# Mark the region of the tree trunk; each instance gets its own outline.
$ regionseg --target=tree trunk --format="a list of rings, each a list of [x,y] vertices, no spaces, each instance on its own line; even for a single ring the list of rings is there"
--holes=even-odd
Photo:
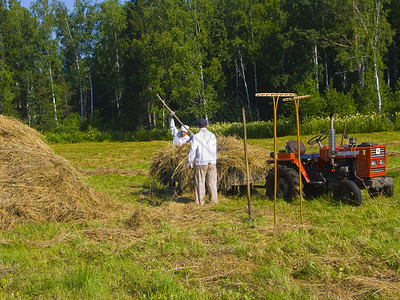
[[[150,106],[150,101],[148,101],[148,115],[149,129],[153,128],[152,127],[152,117],[150,109],[151,105]]]
[[[117,112],[119,116],[120,114],[121,103],[120,103],[122,95],[122,91],[120,79],[120,72],[119,53],[117,46],[115,49],[116,61],[116,65],[117,84],[115,92],[116,100],[116,102]],[[114,31],[115,39],[115,44],[116,44],[117,37],[116,39],[116,34]]]
[[[325,83],[327,91],[329,91],[329,77],[328,66],[326,54],[325,52],[325,63],[324,61],[325,67]]]
[[[204,75],[203,70],[203,69],[202,65],[200,63],[200,72],[201,90],[199,92],[199,96],[201,104],[202,102],[203,108],[206,104],[205,89]]]
[[[253,64],[254,68],[254,75],[255,93],[259,92],[258,91],[258,85],[257,70],[256,63],[254,60]]]
[[[241,73],[240,73],[243,80],[244,85],[245,87],[246,97],[248,105],[248,108],[250,120],[252,120],[251,109],[251,104],[250,100],[248,87],[246,78],[245,73],[245,69],[243,61],[243,57],[240,50],[239,50],[240,68]]]
[[[94,107],[93,90],[92,79],[91,75],[91,71],[90,66],[88,70],[89,72],[89,76],[90,92],[90,117],[91,121],[93,119]]]
[[[380,84],[378,68],[377,56],[378,48],[377,50],[378,45],[379,31],[380,12],[381,6],[380,1],[376,0],[375,2],[376,6],[375,22],[375,27],[374,42],[373,49],[374,69],[374,73],[376,89],[378,101],[378,113],[382,112],[381,111],[382,101],[381,97]]]
[[[57,109],[56,100],[53,81],[52,70],[50,66],[49,68],[49,74],[51,85],[52,95],[52,99],[54,115],[56,125],[58,128],[58,124]]]
[[[398,50],[395,39],[393,41],[394,56],[393,59],[393,81],[394,85],[396,84],[398,77],[398,63],[397,54]]]
[[[236,89],[238,89],[239,85],[239,66],[238,68],[237,60],[235,60],[235,75]]]
[[[82,121],[84,117],[84,107],[83,94],[82,87],[80,70],[79,61],[79,57],[77,49],[77,46],[73,43],[73,39],[72,35],[67,18],[65,18],[66,26],[67,31],[73,48],[75,53],[75,62],[77,70],[77,74],[79,83],[80,101],[81,110],[81,114],[80,115]]]
[[[391,88],[391,80],[390,73],[389,69],[385,70],[387,71],[387,83],[388,89],[390,92]]]
[[[362,90],[365,86],[365,62],[363,58],[361,58],[359,70],[359,86]]]
[[[314,58],[315,72],[316,88],[317,91],[319,91],[319,79],[318,62],[318,47],[315,43],[314,48]]]

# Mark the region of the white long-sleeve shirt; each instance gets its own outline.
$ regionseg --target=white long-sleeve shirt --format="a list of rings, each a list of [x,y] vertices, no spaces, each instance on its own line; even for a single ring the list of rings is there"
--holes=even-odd
[[[193,166],[194,159],[196,159],[195,165],[200,165],[216,164],[217,156],[217,144],[215,135],[209,131],[205,128],[201,128],[198,133],[193,136],[192,141],[191,148],[189,153],[189,157],[187,165],[189,166]]]
[[[169,125],[173,139],[173,145],[175,145],[179,146],[184,144],[190,142],[190,137],[188,134],[184,137],[182,137],[181,132],[175,127],[175,123],[173,118],[170,117],[169,120]]]

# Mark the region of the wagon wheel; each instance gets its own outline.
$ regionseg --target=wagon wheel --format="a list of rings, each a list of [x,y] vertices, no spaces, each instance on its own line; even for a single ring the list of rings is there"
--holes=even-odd
[[[352,181],[348,180],[344,180],[340,181],[334,186],[332,190],[333,194],[333,198],[337,201],[342,201],[351,205],[358,206],[360,206],[362,202],[362,197],[360,189],[357,185],[357,184]]]
[[[300,195],[300,191],[299,176],[298,171],[290,167],[283,165],[278,165],[277,174],[278,172],[277,185],[277,197],[282,197],[285,201],[290,202],[292,201]],[[271,200],[274,199],[274,180],[275,174],[274,168],[272,168],[266,177],[266,194]]]

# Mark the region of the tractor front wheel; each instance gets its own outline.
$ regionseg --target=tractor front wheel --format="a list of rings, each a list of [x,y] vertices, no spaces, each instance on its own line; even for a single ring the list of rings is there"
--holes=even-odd
[[[386,185],[380,188],[370,188],[369,187],[368,192],[371,197],[375,197],[380,195],[384,195],[386,197],[393,197],[394,193],[394,186],[391,184],[387,185]]]
[[[333,198],[337,201],[341,201],[355,206],[360,206],[362,202],[362,197],[360,189],[357,185],[357,184],[352,181],[348,180],[341,180],[334,186],[332,190],[333,194]]]
[[[283,198],[285,201],[290,202],[292,201],[300,195],[300,191],[299,176],[298,171],[290,167],[283,165],[278,165],[277,174],[277,197]],[[274,199],[274,186],[275,170],[276,169],[272,168],[266,177],[266,196],[272,200]]]
[[[383,194],[384,195],[387,197],[393,197],[394,193],[394,188],[393,184],[389,184],[391,185],[387,185],[382,188]]]

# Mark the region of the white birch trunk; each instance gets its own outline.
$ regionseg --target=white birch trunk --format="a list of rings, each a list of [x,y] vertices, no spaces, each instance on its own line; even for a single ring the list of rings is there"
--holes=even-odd
[[[67,18],[65,18],[66,26],[70,40],[75,52],[75,62],[77,70],[79,83],[80,98],[81,114],[81,119],[85,118],[84,117],[84,107],[83,94],[82,87],[80,70],[79,61],[79,56],[77,51],[76,46],[73,42],[73,38],[72,35]]]
[[[378,103],[378,113],[382,112],[381,111],[382,101],[381,97],[380,84],[378,69],[377,54],[378,49],[377,48],[379,32],[380,10],[381,6],[380,1],[376,0],[375,2],[376,6],[375,25],[374,43],[373,48],[374,68],[374,73]]]
[[[49,74],[51,85],[52,95],[52,99],[54,115],[56,125],[58,128],[58,121],[57,110],[56,99],[54,89],[53,79],[51,66],[50,68],[49,66]]]
[[[92,82],[91,71],[90,66],[88,70],[89,72],[89,76],[90,92],[90,117],[91,121],[93,118],[94,108],[94,104],[93,87]]]
[[[361,59],[360,74],[360,87],[363,88],[365,87],[365,63],[363,58]]]
[[[203,69],[202,65],[200,63],[200,76],[201,88],[199,92],[200,101],[203,105],[204,106],[206,105],[205,88],[204,76]]]
[[[200,89],[198,92],[200,102],[203,106],[203,108],[206,104],[205,86],[205,82],[203,69],[202,62],[202,56],[201,52],[200,45],[198,42],[196,46],[195,46],[197,51],[198,51],[199,60],[200,76],[200,85],[201,83]],[[200,35],[200,30],[198,24],[195,24],[195,29],[197,37],[198,36]]]
[[[325,66],[325,82],[327,91],[329,91],[329,80],[328,65],[326,55],[325,53],[325,64],[324,62]]]
[[[315,72],[316,88],[317,91],[319,91],[319,79],[318,62],[318,47],[315,43],[314,48],[314,58]]]
[[[152,116],[150,110],[150,106],[151,108],[150,102],[148,102],[148,116],[149,128],[152,128]]]
[[[120,114],[121,103],[122,91],[120,79],[120,69],[119,56],[119,52],[117,47],[115,47],[115,53],[116,61],[115,65],[116,69],[117,81],[115,93],[116,99],[116,105],[118,113],[119,116]],[[114,42],[116,46],[117,41],[116,34],[114,31]]]
[[[246,78],[245,73],[245,69],[243,61],[243,59],[240,49],[239,51],[240,67],[241,75],[245,87],[246,97],[248,105],[248,109],[250,118],[250,120],[252,120],[251,111],[251,104],[250,100],[248,87]]]

